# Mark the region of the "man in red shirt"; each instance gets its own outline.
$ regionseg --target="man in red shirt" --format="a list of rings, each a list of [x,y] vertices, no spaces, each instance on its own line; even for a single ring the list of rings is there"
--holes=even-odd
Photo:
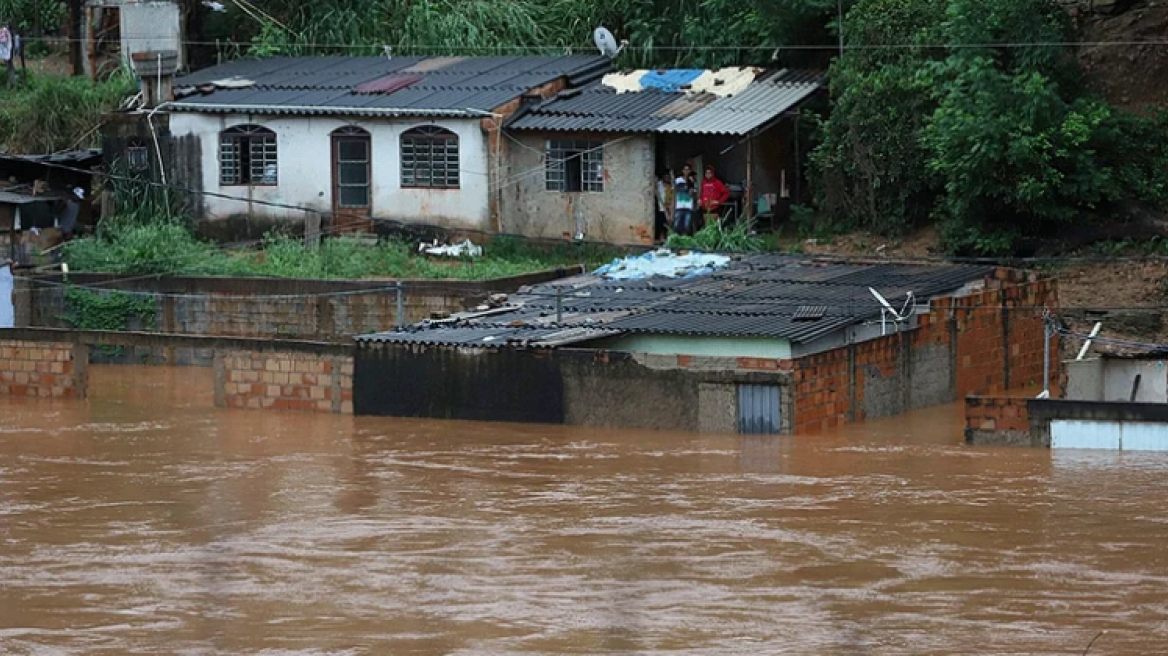
[[[714,167],[710,165],[705,167],[699,199],[699,206],[704,214],[708,215],[712,214],[721,219],[719,207],[730,199],[730,190],[716,177]]]

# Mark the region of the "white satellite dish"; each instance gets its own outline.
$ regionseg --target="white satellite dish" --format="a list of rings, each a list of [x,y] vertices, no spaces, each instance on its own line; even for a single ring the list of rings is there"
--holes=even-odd
[[[593,35],[594,41],[601,54],[611,59],[617,57],[627,44],[627,41],[621,41],[619,44],[611,32],[606,28],[602,26],[595,29]]]
[[[899,324],[908,320],[915,312],[913,291],[908,292],[906,302],[903,308],[899,312],[894,308],[885,297],[872,287],[868,287],[870,292],[882,306],[881,311],[881,317],[882,335],[886,334],[886,323],[890,317],[895,327],[899,328]]]

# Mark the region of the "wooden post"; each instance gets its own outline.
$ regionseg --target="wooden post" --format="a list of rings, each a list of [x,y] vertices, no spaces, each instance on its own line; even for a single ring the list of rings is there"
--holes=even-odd
[[[753,219],[754,215],[753,190],[753,164],[754,142],[755,135],[753,133],[748,136],[747,145],[747,169],[746,188],[744,191],[744,200],[745,206],[743,210],[743,217],[748,220]]]
[[[97,29],[95,25],[95,12],[99,15],[100,9],[96,9],[91,7],[86,7],[85,10],[86,55],[88,64],[88,73],[90,78],[96,80],[97,76],[97,51],[98,47],[97,40]]]
[[[69,28],[66,33],[69,43],[71,64],[74,76],[80,76],[85,74],[83,61],[82,42],[84,35],[83,26],[83,0],[68,0],[68,12]]]

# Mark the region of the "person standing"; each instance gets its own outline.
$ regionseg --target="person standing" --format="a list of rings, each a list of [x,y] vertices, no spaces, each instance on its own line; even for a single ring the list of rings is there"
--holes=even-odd
[[[672,222],[670,217],[673,208],[668,204],[668,195],[667,191],[671,185],[671,179],[668,170],[659,173],[655,181],[654,187],[655,199],[655,240],[659,241],[664,239]]]
[[[687,179],[684,173],[674,180],[675,203],[674,220],[674,232],[683,235],[689,235],[693,233],[693,226],[692,219],[694,206],[693,187]]]
[[[714,167],[710,165],[705,167],[699,200],[699,206],[704,215],[717,219],[721,219],[721,206],[730,199],[730,190],[716,176]]]

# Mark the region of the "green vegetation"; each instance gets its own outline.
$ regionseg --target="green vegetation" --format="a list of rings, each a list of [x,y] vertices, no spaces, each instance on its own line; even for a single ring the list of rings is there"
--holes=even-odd
[[[142,275],[256,276],[322,279],[405,278],[477,280],[513,276],[536,271],[582,264],[596,266],[615,257],[619,250],[593,245],[559,245],[548,248],[516,239],[498,238],[486,245],[485,257],[473,259],[439,259],[418,255],[410,243],[399,240],[389,240],[374,244],[343,237],[324,240],[317,248],[306,248],[301,239],[273,234],[256,249],[228,251],[196,238],[184,224],[172,219],[144,223],[123,219],[106,222],[97,236],[78,239],[64,246],[64,258],[72,271],[100,272]]]
[[[69,78],[50,75],[26,75],[15,90],[0,89],[0,151],[23,153],[45,153],[97,145],[101,141],[97,129],[103,114],[116,108],[136,87],[133,77],[128,72],[120,71],[105,81],[96,83],[84,78]]]
[[[837,104],[823,127],[823,141],[814,153],[812,180],[819,184],[819,200],[826,219],[844,227],[894,234],[931,222],[939,222],[947,247],[956,252],[1009,253],[1026,239],[1047,235],[1072,222],[1093,220],[1129,202],[1158,203],[1168,196],[1163,170],[1168,169],[1168,117],[1144,118],[1122,113],[1087,92],[1072,50],[1056,44],[1075,40],[1068,16],[1060,6],[1048,0],[861,0],[847,16],[845,31],[854,49],[832,66],[832,91]],[[1019,44],[1008,48],[993,46],[1000,43]]]
[[[130,329],[130,322],[136,318],[141,329],[148,331],[154,330],[156,322],[156,303],[153,296],[133,294],[115,290],[96,292],[68,285],[65,292],[65,302],[68,313],[66,318],[74,327],[82,330],[123,331]],[[101,353],[112,356],[120,355],[124,349],[119,346],[101,346]]]
[[[767,250],[767,242],[755,233],[751,222],[743,221],[735,223],[729,227],[724,227],[720,221],[710,220],[701,230],[691,236],[671,234],[666,243],[666,247],[675,250],[693,250],[709,252],[756,252]]]

